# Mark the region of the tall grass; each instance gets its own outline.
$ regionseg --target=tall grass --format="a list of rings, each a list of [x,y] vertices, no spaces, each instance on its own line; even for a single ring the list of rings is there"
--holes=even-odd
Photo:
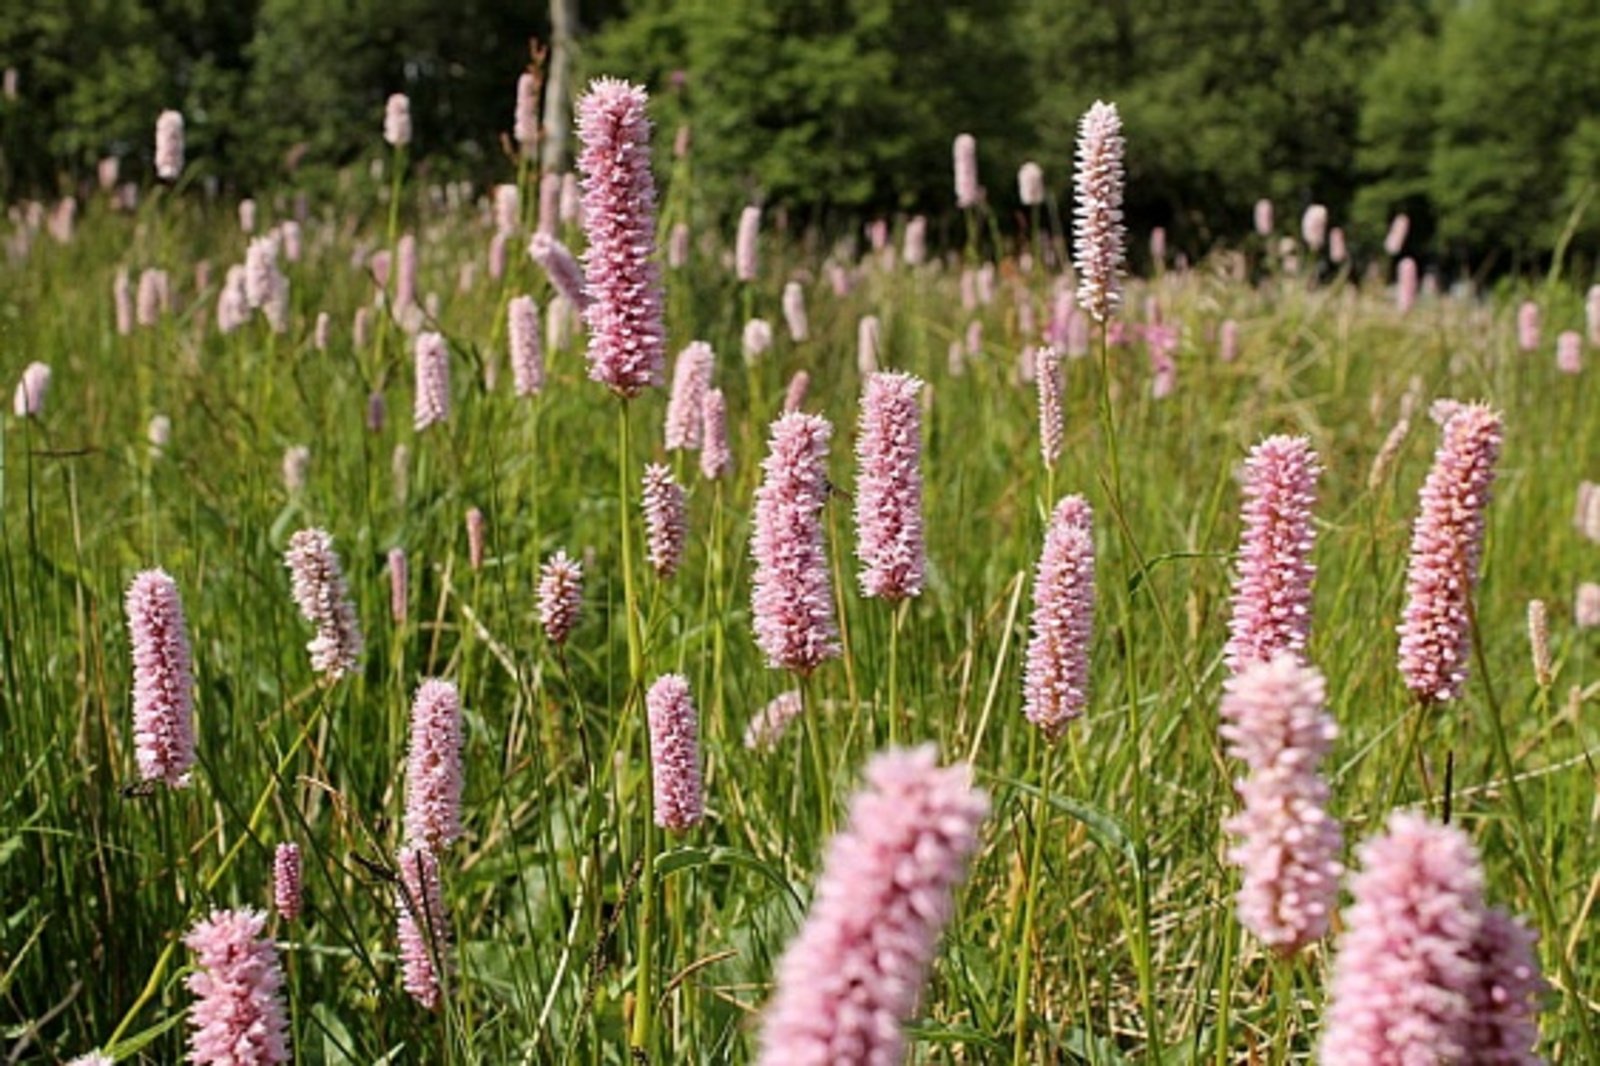
[[[1341,737],[1326,767],[1352,843],[1377,828],[1391,803],[1421,805],[1466,827],[1486,855],[1491,898],[1539,920],[1544,967],[1557,986],[1542,1022],[1549,1059],[1582,1062],[1600,971],[1600,806],[1595,803],[1600,633],[1572,628],[1573,587],[1600,574],[1600,550],[1571,529],[1577,481],[1600,474],[1600,417],[1592,377],[1558,375],[1552,352],[1517,353],[1510,307],[1432,298],[1402,318],[1381,288],[1273,277],[1253,288],[1206,267],[1133,286],[1130,309],[1152,294],[1182,331],[1176,392],[1156,401],[1139,345],[1065,363],[1065,450],[1049,484],[1037,452],[1034,391],[1019,383],[1018,286],[1047,318],[1051,278],[1006,255],[994,304],[963,311],[954,268],[887,269],[867,258],[850,295],[835,297],[812,243],[769,233],[757,283],[736,284],[706,207],[673,187],[670,199],[702,232],[689,266],[667,273],[670,350],[704,338],[719,351],[735,469],[716,484],[679,465],[690,495],[690,544],[682,571],[664,583],[637,566],[637,477],[661,448],[664,395],[653,391],[622,409],[584,374],[580,337],[550,352],[543,396],[515,399],[499,338],[507,298],[550,289],[526,258],[458,293],[458,264],[485,256],[492,229],[477,211],[448,211],[396,177],[388,204],[355,193],[307,221],[288,334],[273,337],[259,318],[229,337],[211,329],[216,290],[193,291],[193,262],[243,257],[230,207],[188,192],[151,197],[133,217],[88,203],[76,238],[0,264],[0,367],[8,387],[33,358],[55,369],[42,419],[5,419],[0,444],[0,1010],[13,1062],[65,1059],[116,1037],[119,1059],[172,1062],[182,1057],[182,932],[210,906],[267,904],[274,846],[293,840],[304,850],[305,915],[276,931],[287,963],[294,1040],[303,1063],[628,1062],[629,1030],[663,1062],[746,1061],[777,956],[799,922],[827,837],[866,757],[894,734],[972,761],[996,805],[914,1031],[918,1061],[1163,1062],[1304,1061],[1318,1033],[1330,950],[1316,945],[1280,971],[1234,920],[1221,822],[1235,804],[1216,726],[1241,457],[1266,433],[1307,434],[1323,458],[1311,661],[1325,672]],[[1422,397],[1484,398],[1505,412],[1506,438],[1476,608],[1482,653],[1464,698],[1421,719],[1394,666],[1409,522],[1437,434],[1421,416],[1376,488],[1367,474],[1414,377]],[[741,746],[746,720],[794,681],[764,667],[750,634],[748,520],[768,424],[799,368],[812,375],[808,406],[836,425],[827,524],[845,655],[805,680],[805,717],[770,755]],[[466,709],[466,837],[440,857],[456,968],[441,1012],[423,1013],[399,989],[393,913],[408,698],[426,676],[453,679]],[[854,330],[865,313],[882,321],[881,365],[925,377],[926,591],[894,612],[859,597],[847,540],[858,396]],[[1100,592],[1090,710],[1049,758],[1033,757],[1019,692],[1025,597],[1050,498],[1081,491],[1096,507]],[[194,645],[199,766],[187,791],[133,789],[128,643],[119,603],[131,575],[157,565],[181,585]],[[450,422],[412,432],[408,349],[387,326],[377,347],[353,349],[349,323],[372,287],[352,248],[390,246],[401,229],[419,234],[422,292],[438,292],[453,366]],[[326,687],[310,672],[281,554],[289,533],[308,524],[329,528],[344,559],[369,645],[358,675]],[[641,683],[681,668],[701,710],[707,821],[689,834],[664,837],[649,827]],[[562,654],[539,636],[535,600],[539,563],[558,547],[585,561],[586,614]],[[115,335],[111,292],[117,266],[170,270],[178,306],[158,327]],[[812,339],[737,365],[744,316],[780,321],[779,294],[790,277],[805,279]],[[1536,685],[1522,623],[1530,597],[1551,603],[1555,685]],[[412,561],[409,620],[390,621],[385,554],[398,545]],[[311,447],[307,485],[291,498],[278,476],[285,447]],[[986,347],[952,378],[945,350],[979,318]],[[477,506],[488,520],[485,567],[468,568],[464,514]],[[1576,293],[1543,294],[1551,335],[1582,315]],[[1221,364],[1212,333],[1225,317],[1241,322],[1241,359]],[[1116,430],[1120,501],[1110,501],[1101,399]],[[376,388],[398,416],[369,432],[366,397]],[[156,413],[172,418],[171,443],[153,453],[145,428]],[[318,311],[336,324],[326,353],[311,346]],[[396,444],[411,449],[403,492],[390,470]]]

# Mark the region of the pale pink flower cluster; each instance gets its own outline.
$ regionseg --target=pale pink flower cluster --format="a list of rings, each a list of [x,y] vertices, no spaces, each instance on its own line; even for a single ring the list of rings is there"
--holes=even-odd
[[[1244,468],[1243,528],[1225,658],[1231,672],[1237,675],[1250,663],[1269,660],[1282,651],[1303,661],[1310,629],[1314,568],[1310,558],[1316,537],[1311,514],[1316,501],[1316,485],[1323,468],[1308,439],[1281,435],[1265,438],[1253,448]]]
[[[397,921],[403,988],[423,1009],[434,1010],[440,1006],[443,996],[443,975],[448,966],[449,935],[438,858],[427,846],[409,846],[400,849],[396,858],[400,873],[396,890]]]
[[[279,916],[286,922],[295,922],[301,913],[303,899],[302,860],[299,846],[291,842],[277,844],[274,854],[274,906]]]
[[[1095,561],[1091,507],[1083,497],[1070,494],[1055,506],[1035,574],[1030,641],[1026,651],[1024,673],[1024,714],[1053,741],[1063,733],[1069,722],[1083,714],[1087,704],[1090,676],[1090,656],[1095,598]]]
[[[140,776],[143,781],[160,781],[171,787],[186,787],[195,758],[192,654],[181,599],[175,580],[162,569],[141,571],[132,581],[126,593],[125,605],[132,648],[134,741]]]
[[[665,446],[668,451],[700,449],[703,439],[703,422],[702,409],[704,397],[709,387],[714,369],[715,356],[712,347],[703,341],[693,341],[681,351],[674,363],[673,377],[665,419]]]
[[[976,207],[981,199],[981,190],[979,182],[975,137],[963,132],[955,138],[953,144],[953,166],[956,203],[958,207],[964,209]]]
[[[752,613],[757,642],[769,666],[807,673],[840,652],[820,514],[832,489],[827,476],[827,455],[833,426],[823,417],[793,411],[772,423],[768,455],[763,461],[763,481],[756,494],[754,513]]]
[[[807,341],[809,334],[809,324],[803,287],[796,280],[785,283],[781,299],[782,308],[786,324],[792,340],[797,343]]]
[[[440,679],[426,679],[419,685],[412,702],[406,779],[405,842],[437,852],[449,846],[462,834],[461,803],[463,783],[462,740],[462,714],[459,693],[454,683]]]
[[[1536,302],[1528,299],[1519,306],[1517,314],[1517,328],[1518,348],[1525,353],[1535,352],[1540,346],[1541,324],[1540,308]]]
[[[185,124],[182,114],[174,110],[164,110],[158,117],[155,134],[155,165],[158,177],[164,182],[175,182],[183,169],[185,160]]]
[[[196,998],[189,1014],[189,1062],[198,1066],[271,1066],[292,1061],[282,992],[284,976],[273,940],[263,934],[267,917],[259,911],[247,908],[236,910],[215,910],[195,924],[183,941],[196,955],[196,969],[185,978],[185,986]]]
[[[922,508],[921,439],[921,412],[919,397],[924,383],[915,376],[902,373],[878,373],[868,377],[862,403],[856,452],[859,472],[855,498],[856,554],[863,566],[858,579],[863,596],[897,601],[921,595],[926,565]]]
[[[765,1011],[757,1062],[763,1066],[832,1066],[900,1063],[905,1055],[904,1023],[913,1016],[944,927],[955,910],[955,894],[979,845],[979,831],[990,807],[986,795],[972,786],[969,766],[939,767],[933,745],[878,754],[866,765],[864,786],[851,800],[848,825],[831,840],[807,920],[778,963],[775,994]]]
[[[746,749],[764,753],[773,750],[794,720],[801,714],[804,708],[801,693],[797,690],[788,690],[773,698],[749,721],[743,736],[743,745]]]
[[[653,817],[656,825],[677,832],[685,831],[700,823],[704,817],[698,732],[698,717],[687,679],[677,674],[668,674],[658,678],[646,694],[653,786]]]
[[[13,411],[18,418],[37,418],[42,414],[46,395],[50,386],[52,374],[51,368],[45,363],[33,361],[25,368],[14,394]]]
[[[423,332],[417,336],[414,347],[415,382],[414,393],[414,429],[421,431],[447,420],[450,412],[450,398],[448,348],[443,336],[435,332]]]
[[[1362,869],[1352,880],[1353,903],[1344,913],[1319,1054],[1320,1066],[1408,1066],[1451,1063],[1531,1066],[1541,1061],[1535,1053],[1537,998],[1542,988],[1532,951],[1533,936],[1505,912],[1487,907],[1483,898],[1484,877],[1475,849],[1459,829],[1438,825],[1413,812],[1396,812],[1389,817],[1386,833],[1366,841],[1359,850]]]
[[[515,96],[513,132],[514,139],[525,155],[531,155],[537,144],[539,137],[538,95],[539,89],[536,77],[531,73],[525,72],[518,77]]]
[[[1466,679],[1471,648],[1470,601],[1477,583],[1487,507],[1501,443],[1501,418],[1486,405],[1438,401],[1433,413],[1443,424],[1443,438],[1419,495],[1419,510],[1413,529],[1407,576],[1407,601],[1400,630],[1399,665],[1408,687],[1424,699],[1442,701],[1458,697]]]
[[[1122,276],[1125,257],[1125,231],[1123,223],[1124,149],[1121,121],[1115,105],[1096,101],[1080,122],[1076,152],[1074,262],[1079,278],[1077,293],[1080,304],[1095,321],[1104,322],[1114,316],[1122,301]]]
[[[747,283],[754,282],[757,278],[759,265],[758,250],[761,216],[761,211],[759,207],[752,205],[745,207],[741,213],[737,229],[735,249],[735,272],[737,280]]]
[[[1329,788],[1317,771],[1337,735],[1337,727],[1325,708],[1326,684],[1321,674],[1285,651],[1269,659],[1252,661],[1227,681],[1221,707],[1221,732],[1231,756],[1245,762],[1250,774],[1235,784],[1242,803],[1241,811],[1227,821],[1224,828],[1238,839],[1227,855],[1243,874],[1237,900],[1240,922],[1274,951],[1287,955],[1324,936],[1337,903],[1342,835],[1339,823],[1328,812]]]
[[[543,564],[538,589],[538,607],[540,623],[549,641],[557,646],[564,645],[577,623],[581,608],[583,572],[581,563],[569,558],[564,550],[558,550]]]
[[[412,124],[409,99],[405,94],[394,93],[387,98],[383,128],[383,139],[393,147],[399,148],[408,145],[412,138]]]
[[[520,397],[536,396],[543,388],[544,371],[538,311],[532,296],[520,295],[510,301],[508,307],[508,342],[515,394]]]
[[[293,597],[303,617],[315,626],[316,632],[308,646],[313,670],[335,681],[356,670],[363,647],[363,639],[330,533],[322,529],[308,528],[296,532],[291,538],[285,555],[286,565],[290,572]]]
[[[725,397],[721,389],[713,388],[707,390],[702,402],[703,441],[700,456],[701,475],[708,480],[718,480],[726,476],[731,469],[732,461],[728,435]]]
[[[587,307],[589,300],[583,268],[565,245],[549,234],[538,232],[530,240],[529,255],[546,273],[555,289],[574,307],[583,310]]]
[[[577,104],[579,136],[583,145],[579,160],[584,186],[583,215],[589,243],[583,257],[590,303],[583,310],[590,332],[588,356],[591,377],[626,399],[661,381],[665,339],[661,289],[655,257],[655,185],[650,169],[650,122],[646,113],[647,96],[642,88],[614,79],[597,79]]]
[[[662,579],[672,578],[681,564],[687,535],[686,506],[683,489],[677,482],[670,467],[662,464],[648,464],[643,478],[642,503],[647,535],[647,556],[653,570]]]
[[[1019,198],[1024,206],[1032,207],[1043,205],[1045,198],[1045,184],[1042,168],[1035,162],[1029,161],[1023,163],[1019,169],[1018,180]]]

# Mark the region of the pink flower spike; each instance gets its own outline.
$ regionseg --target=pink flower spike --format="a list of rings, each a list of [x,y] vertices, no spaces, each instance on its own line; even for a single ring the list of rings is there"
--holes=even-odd
[[[415,355],[414,428],[419,432],[449,419],[450,405],[448,348],[442,335],[435,332],[424,332],[417,336],[414,349]]]
[[[389,574],[391,617],[396,624],[403,624],[407,618],[408,594],[408,563],[405,551],[398,546],[390,549],[387,555],[387,566]]]
[[[185,156],[185,124],[182,114],[174,110],[165,110],[158,117],[155,134],[155,167],[160,180],[171,183],[177,180],[184,166]]]
[[[408,145],[412,138],[412,126],[409,101],[407,95],[396,93],[387,97],[383,130],[384,140],[393,147],[399,148]]]
[[[36,418],[42,415],[45,397],[48,391],[52,375],[51,368],[45,363],[34,361],[25,368],[14,395],[13,413],[20,418]]]
[[[809,334],[809,324],[803,287],[796,281],[791,281],[785,284],[781,299],[782,308],[786,324],[792,340],[797,343],[807,341]]]
[[[216,910],[196,923],[183,941],[196,955],[196,969],[185,978],[185,986],[196,998],[189,1014],[189,1062],[198,1066],[274,1066],[292,1061],[282,993],[284,977],[273,940],[263,935],[266,919],[262,912],[248,909]]]
[[[668,451],[697,450],[702,446],[702,404],[713,374],[715,357],[710,345],[702,341],[692,341],[678,356],[674,365],[672,385],[665,420],[665,446]]]
[[[404,990],[423,1008],[430,1011],[438,1009],[443,998],[442,979],[448,968],[449,934],[448,915],[444,906],[438,858],[427,846],[407,846],[398,851],[399,878],[396,891],[397,927]]]
[[[736,237],[735,258],[735,270],[737,281],[751,283],[757,279],[759,262],[758,255],[758,247],[761,217],[761,211],[759,207],[752,205],[744,207],[739,220]]]
[[[1064,440],[1062,362],[1057,348],[1048,345],[1035,351],[1034,365],[1039,411],[1039,433],[1041,456],[1046,467],[1053,470],[1060,458]]]
[[[166,572],[156,569],[140,572],[130,584],[125,601],[133,659],[133,711],[136,754],[141,781],[161,781],[171,788],[186,787],[195,759],[192,659],[184,612],[176,582]]]
[[[791,724],[803,711],[802,697],[798,690],[787,690],[773,699],[749,721],[743,739],[743,746],[748,750],[765,753],[774,749]]]
[[[529,397],[541,393],[544,381],[544,370],[538,309],[531,296],[521,295],[512,299],[508,306],[508,341],[515,394],[519,397]]]
[[[438,852],[453,843],[462,833],[461,800],[463,783],[462,746],[462,714],[458,691],[452,682],[430,678],[419,685],[412,703],[406,781],[405,839],[408,844]]]
[[[1517,332],[1519,349],[1524,353],[1531,353],[1540,347],[1540,309],[1537,303],[1528,299],[1519,306],[1517,316]]]
[[[686,831],[703,821],[703,807],[698,730],[698,717],[687,680],[679,674],[661,676],[651,687],[646,696],[654,793],[653,815],[656,826],[677,832]]]
[[[468,510],[465,516],[465,522],[468,536],[469,558],[469,566],[474,571],[481,570],[485,555],[486,520],[480,508],[474,507]]]
[[[1243,807],[1224,827],[1238,839],[1227,855],[1243,871],[1237,900],[1240,922],[1264,943],[1286,956],[1325,935],[1338,897],[1342,835],[1339,823],[1326,812],[1330,790],[1317,771],[1338,733],[1325,709],[1326,685],[1320,673],[1284,652],[1269,660],[1253,661],[1227,682],[1221,708],[1222,730],[1230,755],[1245,762],[1251,773],[1236,785]]]
[[[904,373],[877,373],[868,378],[861,407],[857,455],[859,474],[855,498],[856,554],[862,565],[859,581],[863,596],[896,601],[921,595],[926,560],[922,506],[920,378]]]
[[[677,483],[670,467],[660,464],[648,464],[643,478],[642,503],[647,535],[647,553],[650,564],[659,578],[671,578],[681,564],[687,532],[685,499],[682,487]]]
[[[1556,366],[1560,372],[1568,374],[1579,374],[1582,370],[1582,336],[1577,331],[1567,330],[1558,335]]]
[[[1538,968],[1535,952],[1536,934],[1503,909],[1494,906],[1485,910],[1482,923],[1469,953],[1477,968],[1477,977],[1469,993],[1471,1008],[1465,1046],[1475,1052],[1470,1062],[1487,1066],[1541,1066],[1543,1060],[1534,1052],[1539,1040],[1537,1017],[1540,999],[1549,989]]]
[[[808,917],[777,965],[775,994],[764,1011],[758,1066],[834,1066],[900,1063],[905,1055],[904,1023],[913,1016],[944,927],[955,912],[955,893],[980,842],[979,831],[990,807],[986,795],[972,786],[969,766],[938,767],[932,744],[917,749],[881,752],[866,765],[864,785],[851,800],[848,824],[831,840]]]
[[[538,606],[540,622],[548,640],[557,647],[564,645],[578,621],[581,608],[583,575],[581,563],[570,559],[563,550],[558,550],[543,564],[538,590]]]
[[[726,418],[726,403],[722,390],[714,388],[707,390],[702,402],[703,445],[700,456],[700,466],[702,475],[705,479],[715,481],[726,477],[731,468],[732,463]]]
[[[539,86],[536,78],[532,73],[524,72],[518,78],[516,86],[513,121],[513,136],[524,155],[531,155],[536,151],[540,128],[538,109]]]
[[[1231,672],[1237,676],[1249,663],[1269,660],[1280,652],[1288,652],[1303,662],[1311,620],[1313,568],[1310,558],[1315,538],[1312,516],[1321,464],[1308,439],[1301,437],[1271,436],[1254,446],[1245,464],[1243,528],[1225,658]]]
[[[1114,316],[1122,301],[1122,277],[1125,258],[1125,231],[1123,223],[1124,149],[1121,121],[1115,105],[1096,101],[1080,122],[1077,147],[1074,265],[1079,275],[1078,298],[1082,308],[1098,322],[1104,322]]]
[[[840,652],[820,513],[832,490],[827,475],[827,455],[833,426],[823,417],[796,412],[783,415],[772,424],[767,457],[763,460],[763,481],[756,494],[754,513],[752,613],[757,642],[770,667],[808,673]]]
[[[1056,505],[1035,574],[1031,631],[1024,667],[1024,710],[1027,720],[1042,730],[1050,741],[1058,738],[1072,720],[1082,715],[1087,704],[1095,597],[1095,562],[1091,507],[1081,496],[1069,495]]]
[[[578,162],[584,186],[583,215],[589,243],[583,259],[591,302],[583,311],[590,331],[588,354],[589,376],[626,399],[662,382],[665,338],[661,289],[655,255],[655,185],[650,169],[650,121],[646,114],[647,95],[641,87],[603,77],[592,82],[587,93],[577,103],[577,125],[582,147]]]
[[[798,412],[804,404],[809,390],[810,376],[806,370],[798,370],[791,378],[786,388],[783,410],[783,414],[788,414]]]
[[[1469,603],[1477,582],[1487,506],[1501,444],[1501,417],[1485,405],[1439,401],[1434,408],[1435,417],[1443,422],[1443,438],[1419,495],[1419,510],[1413,529],[1407,577],[1407,600],[1400,629],[1399,666],[1408,688],[1424,699],[1442,701],[1458,698],[1466,680],[1471,646]]]
[[[313,670],[335,681],[356,670],[363,648],[363,639],[331,536],[325,530],[311,528],[298,531],[291,538],[284,558],[291,575],[293,597],[303,617],[317,628],[315,636],[308,646]]]
[[[289,923],[295,922],[301,913],[303,898],[301,853],[298,844],[286,842],[276,846],[274,857],[274,903],[276,911],[282,920]]]
[[[1366,841],[1358,850],[1362,868],[1351,880],[1352,904],[1346,911],[1331,982],[1319,1057],[1320,1066],[1410,1066],[1417,1063],[1472,1063],[1467,1042],[1483,969],[1471,958],[1484,922],[1483,875],[1474,849],[1461,830],[1432,823],[1414,812],[1394,812],[1389,818],[1386,833]]]
[[[978,173],[975,137],[963,132],[955,138],[953,144],[953,166],[955,194],[957,207],[963,209],[975,207],[979,204],[981,196]]]
[[[589,305],[589,294],[583,268],[565,245],[550,235],[540,232],[534,235],[529,244],[529,255],[545,272],[555,289],[575,307],[582,311]]]

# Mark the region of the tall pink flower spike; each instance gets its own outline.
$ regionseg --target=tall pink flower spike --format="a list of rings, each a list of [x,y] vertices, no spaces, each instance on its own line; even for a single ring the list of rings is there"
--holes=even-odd
[[[650,167],[650,122],[646,112],[647,95],[641,87],[603,77],[594,81],[577,104],[578,134],[583,146],[577,163],[583,176],[583,215],[589,243],[583,259],[590,302],[583,312],[589,328],[589,376],[626,399],[662,382],[665,337],[661,288],[655,254],[656,190]]]
[[[171,787],[186,787],[195,758],[192,657],[183,608],[176,582],[164,571],[157,569],[140,572],[128,587],[125,603],[132,646],[134,740],[141,780],[160,781]]]
[[[1301,437],[1271,436],[1254,446],[1244,466],[1243,529],[1225,658],[1231,673],[1238,675],[1249,663],[1269,660],[1285,650],[1303,661],[1310,628],[1314,569],[1310,559],[1315,537],[1311,516],[1321,464],[1308,439]]]
[[[764,479],[757,491],[754,510],[752,615],[756,638],[769,667],[808,673],[840,651],[820,513],[832,489],[827,476],[827,454],[833,426],[823,417],[796,412],[781,416],[772,424],[768,455],[763,462]]]
[[[877,373],[868,378],[861,408],[857,455],[859,473],[855,503],[858,557],[862,564],[859,580],[863,596],[897,601],[921,595],[924,580],[925,554],[922,506],[920,378],[904,373]]]
[[[1443,425],[1443,438],[1419,495],[1419,510],[1413,529],[1407,577],[1407,601],[1400,627],[1399,666],[1408,688],[1425,700],[1442,701],[1458,698],[1466,681],[1471,650],[1470,601],[1476,586],[1490,492],[1501,444],[1501,417],[1486,405],[1437,401],[1431,414]]]

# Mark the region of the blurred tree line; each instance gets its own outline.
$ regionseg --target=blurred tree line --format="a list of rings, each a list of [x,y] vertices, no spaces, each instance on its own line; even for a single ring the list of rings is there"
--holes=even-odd
[[[1075,119],[1098,96],[1120,104],[1130,140],[1130,215],[1138,232],[1163,224],[1173,244],[1193,250],[1247,233],[1253,201],[1272,197],[1286,226],[1307,202],[1325,202],[1358,250],[1374,251],[1390,216],[1404,209],[1413,219],[1411,250],[1493,270],[1536,263],[1569,238],[1600,238],[1600,50],[1600,11],[1593,0],[578,0],[577,77],[609,72],[646,82],[655,93],[664,154],[679,124],[693,128],[696,188],[729,211],[753,199],[823,220],[897,210],[951,213],[950,139],[961,130],[975,134],[989,201],[1004,218],[1016,209],[1015,170],[1027,158],[1042,163],[1055,196],[1068,198]],[[0,134],[7,190],[55,191],[88,176],[101,155],[121,155],[126,176],[148,175],[154,117],[165,106],[185,112],[193,165],[244,193],[348,165],[379,152],[383,99],[397,90],[412,96],[419,164],[487,179],[503,174],[515,76],[529,65],[531,39],[548,37],[548,0],[55,0],[0,5],[0,65],[19,69],[20,98],[0,100]]]

